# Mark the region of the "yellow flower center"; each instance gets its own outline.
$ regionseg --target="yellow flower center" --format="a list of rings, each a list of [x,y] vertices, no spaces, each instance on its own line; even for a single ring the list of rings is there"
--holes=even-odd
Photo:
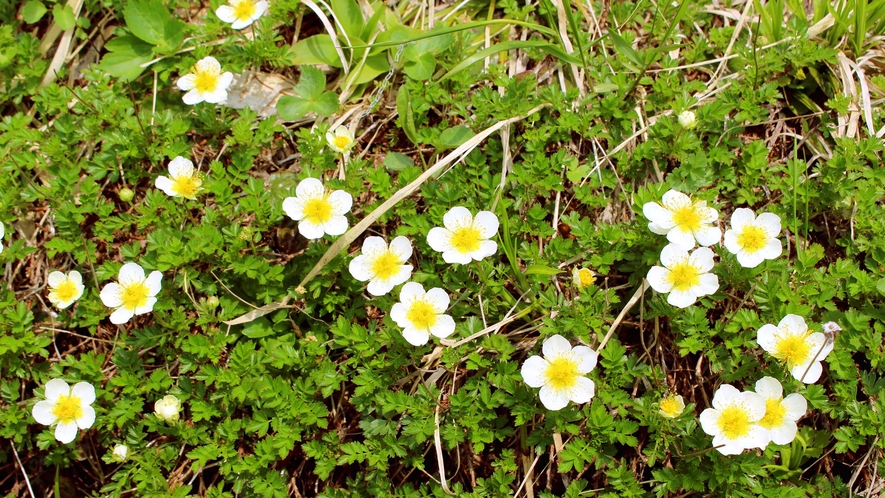
[[[577,384],[577,380],[580,376],[578,369],[578,362],[567,356],[560,356],[548,361],[550,362],[544,373],[545,380],[545,384],[557,390],[568,390],[574,388]]]
[[[319,198],[314,198],[307,201],[304,207],[304,219],[314,224],[323,224],[329,221],[332,216],[332,204],[328,201],[327,197],[323,197]]]
[[[586,287],[595,283],[595,277],[594,273],[590,270],[585,268],[578,269],[578,285],[581,287]]]
[[[406,317],[413,326],[420,330],[426,330],[431,328],[437,323],[437,313],[433,306],[425,301],[415,301],[406,313]]]
[[[792,334],[776,337],[775,350],[773,354],[774,357],[785,361],[790,368],[794,366],[806,363],[810,358],[812,345],[807,339],[810,332],[803,334]]]
[[[78,293],[76,283],[68,279],[67,279],[61,283],[54,289],[57,297],[60,301],[65,302],[70,301],[76,297]]]
[[[470,253],[479,250],[482,240],[480,230],[479,230],[471,226],[469,227],[464,227],[454,230],[450,240],[450,243],[456,251],[463,254]]]
[[[145,305],[149,296],[149,288],[142,283],[134,283],[124,286],[120,297],[124,308],[128,310],[134,310]]]
[[[398,274],[402,265],[402,263],[397,255],[391,251],[387,251],[378,257],[372,262],[371,269],[376,278],[383,280],[388,280]]]
[[[746,225],[737,237],[737,243],[746,253],[754,253],[765,248],[768,242],[768,236],[763,228],[755,225]]]
[[[670,417],[675,417],[681,414],[682,407],[676,398],[670,397],[661,400],[659,407],[661,411]]]
[[[195,77],[194,84],[198,93],[202,94],[211,93],[215,91],[219,83],[219,74],[214,71],[203,71],[196,69],[194,71]]]
[[[728,439],[733,440],[747,435],[750,431],[751,424],[746,410],[739,406],[730,406],[720,411],[720,416],[717,421],[717,425],[723,435]]]
[[[779,399],[770,398],[766,400],[766,410],[765,415],[762,420],[757,423],[765,429],[773,429],[782,425],[786,414],[786,408]]]
[[[349,147],[351,143],[351,139],[347,136],[339,135],[334,138],[333,142],[335,146],[339,149],[345,149]]]
[[[677,264],[670,268],[670,272],[665,279],[672,285],[674,290],[681,292],[685,292],[694,287],[700,284],[700,277],[701,273],[696,267],[692,266],[689,262],[685,261]]]
[[[75,421],[83,416],[83,412],[81,399],[79,397],[72,395],[62,395],[57,400],[52,410],[52,414],[57,418],[59,422],[67,424]]]
[[[172,189],[176,194],[186,198],[193,199],[201,189],[202,181],[198,176],[194,175],[195,176],[179,176],[174,178],[173,181]]]
[[[254,3],[250,0],[243,0],[245,1],[238,2],[233,6],[234,10],[234,15],[237,20],[242,21],[249,21],[256,12],[256,8]]]
[[[702,220],[701,213],[696,204],[692,204],[692,205],[679,208],[673,212],[673,220],[677,228],[683,231],[689,232],[693,232],[701,228]]]

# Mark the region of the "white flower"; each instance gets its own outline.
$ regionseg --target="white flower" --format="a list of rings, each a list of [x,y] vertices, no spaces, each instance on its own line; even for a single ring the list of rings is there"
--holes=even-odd
[[[96,399],[94,387],[86,382],[79,382],[71,388],[64,380],[54,379],[47,382],[44,390],[45,400],[35,404],[32,410],[32,415],[37,422],[44,425],[57,424],[55,430],[55,439],[64,444],[69,443],[75,439],[78,429],[88,429],[93,425],[96,415],[94,409],[90,406]]]
[[[112,453],[112,457],[115,461],[120,462],[126,461],[128,457],[129,450],[127,446],[122,444],[117,444],[113,449]]]
[[[330,131],[326,133],[326,139],[330,146],[339,153],[344,153],[349,151],[354,145],[355,138],[353,132],[344,126],[339,126],[333,131],[335,132]]]
[[[120,324],[128,322],[134,315],[139,315],[151,312],[157,300],[155,296],[161,291],[162,274],[158,271],[154,271],[146,277],[143,269],[137,263],[126,263],[120,270],[117,283],[109,283],[101,290],[100,297],[104,305],[116,309],[110,316],[111,323]]]
[[[718,276],[708,273],[714,266],[713,258],[714,254],[709,248],[703,247],[694,250],[690,255],[684,247],[674,244],[669,244],[662,249],[661,260],[664,267],[654,266],[650,269],[646,277],[651,287],[659,293],[668,293],[667,302],[672,305],[681,308],[685,308],[695,303],[697,298],[715,293],[719,286]]]
[[[667,236],[668,241],[690,249],[695,247],[695,239],[700,246],[709,246],[719,242],[721,238],[720,227],[711,225],[718,220],[718,212],[714,209],[706,206],[706,201],[701,200],[693,202],[687,195],[671,189],[662,196],[662,205],[655,202],[646,203],[643,207],[643,214],[649,220],[648,229],[654,233]]]
[[[498,218],[490,211],[479,211],[474,218],[465,207],[453,207],[444,216],[443,222],[445,228],[435,227],[430,230],[427,236],[427,241],[431,248],[442,253],[444,261],[450,264],[454,263],[467,264],[474,260],[478,261],[497,252],[497,243],[489,239],[495,236],[499,226]]]
[[[402,334],[409,343],[415,346],[421,346],[428,342],[430,334],[440,338],[446,338],[454,332],[456,325],[454,320],[451,316],[444,313],[448,307],[450,300],[446,292],[440,288],[433,288],[426,292],[421,284],[413,282],[407,282],[400,291],[400,301],[391,308],[390,317],[403,329]]]
[[[389,245],[380,237],[372,236],[365,239],[362,248],[362,253],[350,262],[349,269],[352,276],[360,281],[369,281],[367,289],[371,295],[378,296],[386,294],[396,286],[406,281],[410,278],[413,267],[405,263],[412,256],[412,247],[410,242],[405,236],[399,236],[393,239]]]
[[[774,259],[781,255],[782,249],[781,241],[777,238],[781,229],[780,217],[772,213],[764,213],[756,217],[751,209],[744,208],[737,208],[731,216],[731,229],[725,232],[723,243],[727,250],[736,256],[740,265],[747,268],[754,268],[767,259]]]
[[[82,282],[81,274],[77,270],[72,270],[67,275],[58,271],[54,271],[50,273],[47,280],[50,290],[48,296],[49,301],[60,309],[64,309],[68,307],[81,297],[85,288]]]
[[[540,387],[539,397],[543,405],[549,410],[558,410],[566,406],[570,400],[575,403],[588,403],[595,395],[595,383],[584,375],[596,368],[598,354],[587,346],[577,346],[572,348],[568,340],[559,335],[554,335],[544,341],[542,348],[543,356],[532,356],[525,361],[521,369],[521,374],[526,384],[533,388]]]
[[[696,116],[694,112],[689,110],[680,112],[677,119],[679,124],[684,128],[691,129],[695,127],[697,123],[696,120]]]
[[[667,418],[675,418],[682,414],[685,408],[683,397],[680,395],[674,395],[670,394],[662,399],[659,404],[659,414]]]
[[[209,56],[202,59],[195,64],[192,72],[180,78],[176,83],[179,88],[187,92],[183,98],[184,104],[193,105],[204,101],[210,103],[219,103],[227,100],[227,90],[233,79],[233,74],[229,72],[221,73],[221,66],[215,58]]]
[[[764,416],[766,408],[765,399],[759,394],[752,392],[741,392],[729,384],[722,384],[714,395],[712,403],[713,407],[704,410],[700,416],[700,423],[705,433],[714,437],[712,443],[721,454],[728,455],[739,454],[745,449],[764,447],[768,441],[768,432],[757,424]]]
[[[161,399],[156,401],[154,407],[156,416],[167,422],[175,422],[179,420],[181,408],[182,408],[180,400],[175,395],[166,395]]]
[[[574,285],[579,288],[585,288],[589,286],[594,284],[596,279],[593,271],[587,268],[582,268],[576,267],[573,269],[572,276]]]
[[[296,197],[286,197],[282,206],[285,213],[294,220],[299,221],[298,227],[300,234],[309,239],[321,238],[324,234],[335,235],[340,235],[346,232],[348,225],[347,219],[344,215],[349,212],[352,206],[352,195],[342,190],[338,190],[327,192],[319,180],[312,178],[307,178],[299,183],[296,189]]]
[[[181,156],[176,156],[169,164],[169,171],[171,178],[164,176],[159,176],[155,181],[155,186],[171,197],[184,197],[188,199],[195,199],[197,194],[202,190],[202,181],[198,173],[195,172],[193,163],[188,159]]]
[[[793,441],[797,433],[797,420],[804,416],[807,410],[807,402],[801,394],[793,393],[783,398],[783,389],[779,381],[771,377],[766,376],[758,380],[755,385],[755,391],[765,399],[766,405],[765,416],[757,423],[768,433],[768,440],[779,445],[785,445]],[[762,446],[763,450],[768,442]]]
[[[264,14],[268,7],[268,2],[263,0],[258,1],[248,0],[228,0],[228,5],[223,5],[217,8],[215,12],[218,17],[224,22],[233,24],[230,27],[235,30],[240,30],[250,25]]]
[[[777,325],[767,324],[760,328],[757,334],[757,343],[767,352],[779,360],[785,362],[794,378],[804,383],[809,384],[815,383],[820,377],[822,373],[821,361],[833,350],[833,342],[827,340],[823,333],[813,332],[808,329],[804,319],[798,315],[788,314]]]

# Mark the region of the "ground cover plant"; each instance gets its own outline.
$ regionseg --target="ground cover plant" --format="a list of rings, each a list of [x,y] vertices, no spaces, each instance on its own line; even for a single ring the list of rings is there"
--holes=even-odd
[[[882,166],[885,4],[879,0],[657,1],[418,2],[316,1],[27,0],[0,4],[0,261],[4,269],[0,298],[0,486],[5,496],[274,496],[371,497],[880,496],[885,490],[881,468],[885,378],[885,171]]]

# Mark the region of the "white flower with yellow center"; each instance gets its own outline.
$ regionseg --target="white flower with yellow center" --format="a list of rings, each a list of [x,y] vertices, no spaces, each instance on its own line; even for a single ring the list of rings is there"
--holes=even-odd
[[[222,73],[220,64],[215,58],[208,56],[195,63],[192,72],[180,78],[177,82],[177,86],[182,90],[187,92],[183,97],[183,102],[188,105],[194,105],[204,101],[210,103],[220,103],[227,99],[227,90],[233,79],[233,75],[230,71]]]
[[[677,118],[678,122],[683,128],[687,129],[691,129],[695,127],[697,123],[696,116],[694,112],[690,110],[686,110],[679,113]]]
[[[764,213],[756,217],[751,209],[744,208],[737,208],[731,216],[731,229],[727,230],[724,235],[723,244],[730,253],[735,254],[740,265],[746,268],[754,268],[767,259],[774,259],[780,256],[782,252],[782,243],[777,237],[781,230],[781,222],[779,217],[772,213]]]
[[[718,212],[714,209],[706,206],[706,201],[693,201],[686,195],[675,190],[670,190],[663,195],[662,204],[651,202],[643,205],[643,214],[649,220],[648,229],[654,233],[667,236],[668,241],[688,249],[695,247],[695,241],[702,246],[708,246],[717,243],[721,240],[721,232],[719,227],[713,225],[718,219]]]
[[[478,261],[497,252],[497,243],[489,239],[495,236],[499,226],[498,218],[490,211],[479,211],[475,217],[465,207],[453,207],[443,216],[444,227],[435,227],[430,230],[427,236],[427,243],[436,251],[441,252],[445,262],[450,264],[454,263],[467,264],[474,260]]]
[[[37,422],[44,425],[50,425],[57,424],[55,430],[55,437],[60,443],[67,444],[74,440],[79,429],[88,429],[93,425],[96,415],[94,409],[90,406],[96,399],[94,387],[87,382],[80,382],[71,387],[64,381],[60,379],[54,379],[47,382],[44,391],[45,400],[37,402],[32,409],[32,415]]]
[[[392,290],[395,286],[407,281],[410,277],[413,267],[405,262],[412,256],[412,247],[410,242],[405,236],[398,236],[389,243],[389,247],[382,237],[372,236],[365,239],[362,248],[362,254],[353,259],[349,265],[349,270],[352,276],[360,281],[369,281],[367,289],[371,295],[378,296],[386,294]]]
[[[180,400],[175,395],[166,395],[161,399],[156,401],[154,407],[156,416],[167,422],[175,422],[179,420],[180,416],[180,412],[182,408]]]
[[[155,180],[155,186],[171,197],[182,197],[193,200],[202,189],[202,181],[198,173],[195,171],[193,163],[188,159],[181,156],[176,156],[169,164],[169,169],[170,177],[160,176]]]
[[[700,422],[703,429],[706,434],[713,436],[713,446],[721,453],[725,455],[739,454],[745,449],[764,447],[768,442],[768,432],[757,424],[764,417],[766,409],[765,399],[759,394],[752,392],[741,392],[729,384],[722,384],[714,395],[712,402],[713,407],[704,410],[700,416]]]
[[[47,281],[50,290],[48,296],[49,301],[60,309],[64,309],[68,307],[81,297],[85,288],[82,282],[82,277],[79,271],[73,270],[66,274],[58,271],[54,271],[49,274]]]
[[[795,439],[798,427],[796,422],[807,413],[807,401],[801,394],[793,393],[783,397],[783,389],[779,381],[771,377],[767,376],[758,380],[755,385],[755,391],[765,399],[766,405],[765,416],[757,423],[767,431],[768,439],[776,444],[781,445],[789,444]],[[761,447],[764,449],[767,443]]]
[[[139,315],[151,312],[157,300],[156,296],[161,289],[162,272],[154,271],[146,277],[143,269],[137,263],[126,263],[120,270],[118,277],[118,283],[109,283],[101,290],[100,297],[105,306],[116,308],[109,318],[113,324],[122,324],[127,322],[135,315]]]
[[[400,302],[391,307],[390,318],[399,326],[403,328],[402,334],[409,343],[415,346],[420,346],[427,343],[431,334],[440,338],[446,338],[454,332],[456,325],[454,320],[451,316],[444,313],[448,307],[450,300],[446,292],[440,288],[433,288],[426,292],[421,284],[413,282],[407,282],[400,291]]]
[[[661,399],[659,406],[659,414],[664,417],[669,418],[675,418],[682,414],[685,408],[685,404],[682,396],[680,395],[671,394]]]
[[[690,255],[684,247],[674,244],[668,244],[661,252],[661,261],[664,266],[653,266],[649,271],[646,278],[653,289],[660,293],[668,293],[667,302],[672,305],[681,308],[685,308],[695,303],[697,298],[715,293],[718,289],[719,285],[718,277],[708,272],[714,267],[713,252],[708,248],[704,247],[694,250]]]
[[[324,234],[335,235],[340,235],[346,232],[348,225],[347,219],[344,215],[349,212],[352,206],[352,196],[343,190],[327,191],[319,180],[312,178],[307,178],[299,183],[296,189],[296,197],[286,197],[282,206],[285,213],[294,220],[299,221],[298,227],[300,234],[309,239],[321,238]]]
[[[788,314],[777,325],[767,324],[760,328],[757,334],[757,342],[764,350],[777,359],[785,363],[795,379],[807,384],[815,383],[820,377],[823,369],[821,363],[833,349],[833,343],[827,339],[824,333],[810,331],[801,315]]]
[[[535,388],[540,387],[539,398],[547,410],[559,410],[566,406],[569,401],[580,404],[590,402],[595,393],[595,383],[584,375],[596,368],[598,354],[587,346],[572,347],[568,340],[559,335],[554,335],[544,341],[542,348],[543,356],[532,356],[525,361],[521,369],[521,375],[528,386]]]
[[[227,5],[223,5],[217,8],[215,12],[218,17],[224,22],[233,24],[230,27],[235,30],[239,30],[249,26],[263,15],[268,8],[268,2],[263,0],[258,1],[248,0],[228,0]]]
[[[339,126],[333,131],[326,132],[326,139],[332,149],[340,153],[346,153],[355,145],[355,136],[349,129],[344,126]]]
[[[582,289],[594,284],[596,280],[595,273],[591,270],[587,268],[582,268],[576,267],[573,269],[572,276],[573,282],[575,286]]]

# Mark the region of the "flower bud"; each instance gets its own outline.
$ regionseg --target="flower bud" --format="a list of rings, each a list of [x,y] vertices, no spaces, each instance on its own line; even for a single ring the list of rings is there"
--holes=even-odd
[[[127,460],[128,456],[129,450],[127,446],[122,444],[118,444],[113,448],[112,459],[117,462],[123,462]]]
[[[131,202],[135,196],[135,192],[131,189],[127,187],[125,187],[119,190],[118,195],[119,199],[124,202]]]
[[[678,121],[681,126],[686,129],[691,129],[695,127],[697,123],[695,113],[689,110],[685,110],[678,115]]]
[[[215,309],[219,306],[220,302],[218,297],[213,295],[206,298],[206,304],[207,308],[211,309]]]
[[[155,415],[168,422],[174,422],[179,420],[181,407],[181,402],[175,395],[166,395],[165,397],[155,402],[154,409],[155,407]]]

